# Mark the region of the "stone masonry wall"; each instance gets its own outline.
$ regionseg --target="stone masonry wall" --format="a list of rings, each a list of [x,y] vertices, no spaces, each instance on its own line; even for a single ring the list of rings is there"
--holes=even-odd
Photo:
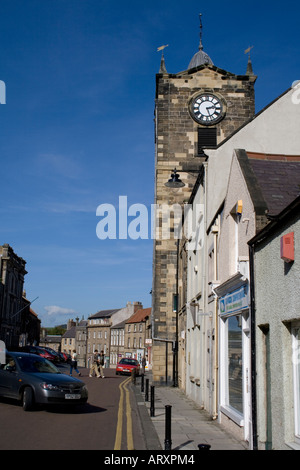
[[[221,142],[247,121],[254,115],[254,84],[256,77],[242,76],[233,75],[214,66],[201,66],[201,67],[174,75],[170,74],[157,74],[156,100],[155,109],[156,132],[155,193],[156,197],[155,202],[160,208],[163,204],[171,206],[175,204],[182,204],[188,201],[196,179],[197,174],[187,172],[188,169],[200,168],[204,157],[198,157],[198,128],[202,127],[191,118],[189,111],[189,102],[194,93],[205,92],[215,93],[222,96],[226,106],[226,113],[225,118],[214,126],[217,130],[217,144]],[[160,220],[158,225],[168,230],[169,223],[170,238],[164,239],[160,236],[154,242],[152,305],[154,346],[153,347],[153,380],[158,383],[165,380],[166,366],[170,379],[172,372],[172,361],[171,346],[169,346],[169,361],[166,365],[166,348],[164,341],[158,341],[157,338],[170,341],[175,340],[175,331],[176,319],[173,310],[173,296],[176,292],[177,245],[174,236],[174,225],[181,220],[172,220],[168,219],[164,221]],[[175,190],[165,187],[165,182],[170,178],[171,172],[175,167],[178,171],[180,177],[186,184],[184,188]]]

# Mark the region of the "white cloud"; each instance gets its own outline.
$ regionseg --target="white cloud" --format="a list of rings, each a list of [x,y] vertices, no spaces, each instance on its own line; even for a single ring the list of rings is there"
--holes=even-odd
[[[75,310],[71,309],[69,309],[57,306],[45,306],[44,308],[49,316],[68,315],[77,313]]]
[[[74,319],[74,316],[79,314],[75,310],[61,307],[54,305],[52,306],[45,306],[44,309],[47,313],[39,315],[42,322],[42,326],[47,327],[52,327],[67,323],[68,319]]]

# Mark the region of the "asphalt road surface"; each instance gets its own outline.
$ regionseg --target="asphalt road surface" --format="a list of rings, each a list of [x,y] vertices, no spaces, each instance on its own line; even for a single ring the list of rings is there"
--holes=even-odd
[[[24,412],[21,405],[12,400],[0,398],[0,450],[145,450],[145,445],[137,410],[137,405],[131,387],[130,378],[123,376],[116,376],[114,369],[105,369],[105,378],[90,378],[87,369],[80,369],[82,375],[81,379],[86,383],[89,393],[88,403],[77,408],[59,407],[47,407],[37,406],[33,411]],[[64,371],[68,374],[68,368]]]

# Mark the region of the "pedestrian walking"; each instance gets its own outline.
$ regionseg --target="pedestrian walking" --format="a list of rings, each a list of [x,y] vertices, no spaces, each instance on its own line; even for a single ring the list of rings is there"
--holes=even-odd
[[[71,357],[70,368],[70,376],[72,376],[73,369],[77,372],[78,376],[81,376],[81,373],[78,371],[77,366],[77,357],[76,350],[73,350]]]
[[[99,373],[98,367],[99,365],[99,356],[97,348],[94,352],[94,353],[91,366],[90,368],[89,377],[93,377],[93,373],[94,371],[98,379],[99,378],[102,376]]]
[[[99,356],[99,368],[100,376],[103,378],[105,378],[103,370],[104,362],[104,353],[102,349]]]
[[[145,356],[143,356],[142,361],[142,369],[141,374],[144,375],[145,373],[146,360]]]

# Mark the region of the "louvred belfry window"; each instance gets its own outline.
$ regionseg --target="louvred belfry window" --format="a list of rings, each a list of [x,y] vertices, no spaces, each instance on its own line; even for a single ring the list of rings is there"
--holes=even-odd
[[[203,153],[203,148],[209,148],[216,147],[217,143],[217,128],[198,128],[198,154],[200,157]]]

